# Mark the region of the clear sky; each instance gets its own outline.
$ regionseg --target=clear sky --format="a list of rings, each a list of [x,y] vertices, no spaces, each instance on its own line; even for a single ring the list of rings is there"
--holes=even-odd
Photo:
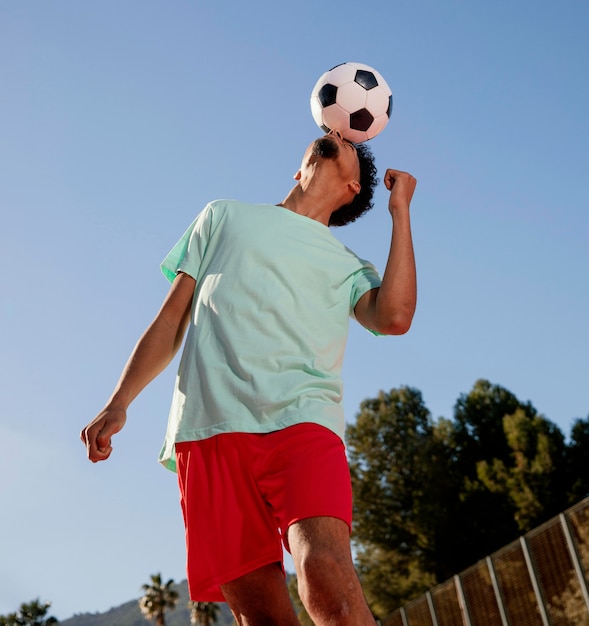
[[[404,384],[420,389],[433,417],[452,417],[454,402],[480,378],[487,378],[532,403],[568,435],[573,419],[588,416],[589,204],[589,92],[587,75],[589,7],[584,0],[495,0],[363,0],[301,0],[297,2],[214,0],[0,0],[0,369],[0,615],[36,597],[53,602],[52,612],[62,620],[77,612],[102,611],[140,595],[140,586],[156,571],[179,581],[184,578],[184,543],[175,477],[155,462],[163,438],[175,367],[171,367],[136,401],[108,463],[91,466],[78,439],[79,430],[102,408],[138,336],[155,314],[168,288],[158,263],[207,201],[217,198],[279,203],[289,191],[305,147],[320,133],[311,116],[308,97],[319,75],[342,61],[358,61],[376,67],[393,89],[394,113],[385,131],[371,142],[382,175],[386,166],[411,171],[419,180],[412,209],[419,278],[419,306],[411,331],[401,338],[375,338],[352,323],[345,372],[347,418],[352,421],[362,399]],[[391,233],[384,188],[380,187],[373,212],[359,222],[334,232],[351,248],[383,269]]]

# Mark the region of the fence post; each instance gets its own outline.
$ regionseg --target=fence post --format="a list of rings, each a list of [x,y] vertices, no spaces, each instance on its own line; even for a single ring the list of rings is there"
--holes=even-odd
[[[538,582],[537,573],[530,555],[528,545],[525,536],[520,536],[520,542],[524,557],[532,584],[541,618],[544,626],[551,626],[551,624],[546,609],[542,593]]]
[[[430,591],[427,591],[426,594],[425,594],[431,617],[433,626],[439,626],[435,609]]]
[[[460,576],[461,575],[454,575],[454,581],[455,585],[460,608],[461,609],[464,625],[465,626],[472,626],[472,624],[465,597]]]
[[[500,615],[502,624],[502,626],[510,626],[509,621],[505,609],[502,595],[499,586],[494,565],[492,561],[491,557],[487,556],[486,561],[492,584]]]

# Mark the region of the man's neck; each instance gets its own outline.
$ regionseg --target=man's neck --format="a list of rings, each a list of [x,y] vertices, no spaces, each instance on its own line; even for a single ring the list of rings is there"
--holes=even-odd
[[[290,191],[284,200],[278,205],[299,214],[310,218],[320,222],[327,226],[329,222],[332,212],[338,208],[334,207],[330,196],[324,192],[323,193],[318,189],[303,189],[300,184],[296,184]]]

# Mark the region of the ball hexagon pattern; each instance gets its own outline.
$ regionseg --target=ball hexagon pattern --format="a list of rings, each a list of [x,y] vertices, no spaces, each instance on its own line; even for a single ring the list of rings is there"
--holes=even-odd
[[[336,66],[323,74],[314,86],[310,100],[312,116],[319,127],[324,131],[339,130],[347,140],[358,143],[372,139],[384,129],[390,119],[392,108],[392,92],[385,80],[374,68],[360,63],[348,62]]]

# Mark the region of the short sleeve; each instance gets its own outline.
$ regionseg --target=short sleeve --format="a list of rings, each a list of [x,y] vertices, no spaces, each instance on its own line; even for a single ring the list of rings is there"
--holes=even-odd
[[[356,305],[359,300],[364,294],[372,289],[380,287],[382,280],[379,274],[373,265],[366,261],[364,261],[363,267],[354,274],[354,279],[350,296],[350,315],[353,316],[353,312]]]
[[[213,209],[209,203],[192,223],[160,264],[162,272],[169,281],[173,282],[178,272],[182,271],[197,279],[199,271],[210,237],[212,229]]]
[[[379,274],[373,265],[365,261],[363,267],[354,276],[354,281],[350,299],[350,316],[355,319],[354,308],[361,297],[370,290],[381,286],[382,280]],[[381,336],[381,333],[370,329],[366,329],[372,334],[376,336]]]

